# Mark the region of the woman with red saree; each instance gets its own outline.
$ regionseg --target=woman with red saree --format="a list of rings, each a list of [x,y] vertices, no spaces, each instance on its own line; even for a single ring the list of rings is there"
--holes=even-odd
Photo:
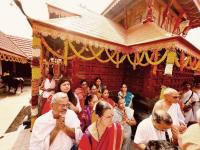
[[[98,117],[97,121],[91,124],[86,131],[81,140],[79,144],[79,150],[120,150],[121,148],[123,137],[122,126],[118,123],[114,123],[112,122],[113,116],[113,110],[111,106],[108,103],[101,101],[99,102],[98,102],[95,109],[95,113],[96,113]]]
[[[107,102],[111,105],[112,105],[113,109],[114,108],[116,104],[115,103],[109,96],[111,96],[109,94],[109,90],[105,88],[105,89],[102,90],[102,93],[100,101],[101,100]]]

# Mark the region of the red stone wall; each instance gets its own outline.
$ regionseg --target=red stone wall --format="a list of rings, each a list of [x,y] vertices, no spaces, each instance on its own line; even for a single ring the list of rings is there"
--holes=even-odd
[[[181,72],[180,73],[179,68],[174,67],[173,74],[173,76],[168,76],[164,75],[163,76],[164,72],[165,65],[160,65],[157,70],[157,75],[153,75],[152,72],[152,66],[143,67],[139,67],[135,70],[130,70],[128,74],[126,74],[128,83],[131,91],[134,93],[140,94],[142,96],[150,98],[159,98],[161,87],[163,85],[174,88],[178,90],[182,89],[181,88],[181,86],[184,81],[188,81],[192,83],[194,80],[193,71],[189,70],[185,70]]]
[[[90,61],[85,61],[80,59],[76,59],[68,63],[66,75],[67,76],[72,79],[73,86],[73,89],[79,86],[79,83],[81,79],[86,79],[89,83],[89,84],[93,83],[95,78],[97,77],[101,77],[103,81],[103,83],[107,86],[109,90],[115,92],[119,91],[120,84],[122,83],[124,76],[124,72],[123,65],[119,65],[121,66],[118,68],[112,63],[104,63],[106,64],[101,63],[96,60]]]
[[[95,60],[91,61],[85,61],[78,59],[74,59],[76,60],[70,61],[66,69],[66,74],[72,81],[73,85],[72,87],[73,89],[79,86],[80,79],[86,79],[90,83],[92,83],[96,77],[102,77],[103,83],[107,86],[109,90],[115,93],[119,91],[120,85],[123,81],[128,84],[128,90],[136,94],[138,94],[144,97],[153,98],[157,97],[158,98],[160,93],[161,85],[163,85],[174,88],[178,90],[181,88],[181,84],[185,81],[193,82],[194,78],[193,71],[187,70],[180,72],[178,68],[174,67],[173,76],[167,76],[163,75],[165,65],[159,65],[157,71],[157,75],[152,75],[152,66],[143,67],[137,66],[137,70],[133,70],[129,63],[126,61],[118,68],[112,63],[107,63],[103,64]]]

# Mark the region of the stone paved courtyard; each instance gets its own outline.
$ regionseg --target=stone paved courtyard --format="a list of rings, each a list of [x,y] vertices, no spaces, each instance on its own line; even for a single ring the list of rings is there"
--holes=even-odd
[[[23,127],[22,123],[25,116],[23,113],[26,111],[23,111],[20,115],[20,111],[25,110],[22,108],[26,108],[29,104],[29,101],[31,97],[31,87],[25,87],[22,94],[19,90],[16,95],[15,95],[11,93],[4,93],[0,95],[0,123],[0,149],[3,150],[23,150],[28,149],[28,145],[29,141],[30,133],[29,129],[25,130],[24,129],[24,125]]]

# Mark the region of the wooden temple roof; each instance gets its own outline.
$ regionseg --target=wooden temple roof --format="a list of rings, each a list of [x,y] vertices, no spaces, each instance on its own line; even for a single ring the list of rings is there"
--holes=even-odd
[[[20,37],[9,35],[4,35],[11,40],[25,55],[28,59],[31,59],[32,57],[32,40],[30,39]]]
[[[179,36],[175,36],[159,27],[156,23],[152,22],[147,23],[143,24],[142,23],[132,27],[126,30],[122,26],[107,18],[101,15],[95,13],[83,8],[75,9],[74,12],[71,6],[68,12],[79,14],[77,16],[73,16],[53,19],[45,20],[36,20],[29,18],[32,23],[33,27],[33,32],[37,32],[45,36],[49,35],[55,38],[59,37],[62,39],[67,39],[72,41],[81,42],[87,45],[93,45],[101,47],[106,47],[112,49],[119,50],[123,52],[127,52],[131,51],[130,49],[138,47],[143,48],[144,45],[152,45],[149,47],[155,47],[154,41],[156,43],[156,47],[165,48],[163,47],[167,45],[169,47],[171,39],[176,45],[176,42],[181,43],[180,47],[184,48],[183,44],[188,48],[198,50],[197,48],[190,43],[185,39]],[[163,43],[166,41],[166,45]],[[61,6],[64,7],[64,5]]]
[[[200,26],[200,1],[198,0],[177,0],[178,2],[182,7],[187,15],[187,19],[190,20],[190,24],[192,28],[195,28]]]
[[[22,39],[18,37],[7,35],[0,31],[0,57],[1,55],[0,59],[3,60],[9,61],[13,61],[21,63],[26,63],[28,59],[30,59],[31,54],[30,56],[29,54],[31,50],[32,52],[31,44],[31,40],[26,39],[26,40],[22,38]]]

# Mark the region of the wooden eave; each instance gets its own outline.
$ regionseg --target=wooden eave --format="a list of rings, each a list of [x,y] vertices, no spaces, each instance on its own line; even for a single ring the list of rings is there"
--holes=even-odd
[[[101,14],[102,15],[106,15],[115,5],[121,1],[122,0],[113,0],[105,9]]]
[[[180,50],[182,50],[186,53],[190,54],[191,56],[196,57],[200,60],[200,52],[198,48],[197,48],[181,36],[174,36],[160,39],[152,41],[129,45],[121,44],[102,39],[101,39],[73,31],[72,31],[55,26],[44,22],[32,19],[29,19],[31,22],[33,26],[33,31],[35,35],[40,34],[45,35],[42,30],[46,30],[46,32],[52,30],[49,34],[50,35],[55,38],[59,37],[63,40],[66,40],[70,38],[70,36],[75,36],[71,39],[73,39],[77,42],[77,38],[79,42],[87,40],[88,42],[89,40],[88,44],[95,45],[96,42],[102,43],[98,45],[101,46],[105,47],[104,46],[113,50],[118,50],[122,52],[123,53],[131,53],[135,51],[139,51],[140,52],[144,50],[157,49],[167,48],[168,49],[172,47],[174,47]],[[52,36],[51,33],[52,33],[56,34]],[[84,43],[82,44],[86,44],[88,43]]]
[[[198,57],[196,58],[200,59],[200,50],[188,41],[182,37],[180,36],[175,36],[173,37],[165,38],[157,40],[144,43],[137,44],[130,46],[132,50],[133,51],[153,49],[157,49],[166,48],[174,47],[194,57]]]
[[[54,31],[57,35],[57,37],[54,38],[60,37],[63,40],[67,39],[71,36],[69,35],[77,36],[77,38],[81,38],[89,40],[91,40],[94,42],[92,43],[98,42],[103,44],[101,45],[104,45],[109,48],[109,47],[111,48],[115,48],[115,50],[119,50],[123,52],[125,52],[122,50],[127,49],[127,46],[117,43],[94,37],[77,32],[69,30],[54,26],[55,25],[51,25],[47,23],[45,23],[34,19],[30,19],[29,17],[29,19],[32,24],[33,32],[37,34],[42,34],[42,32],[41,31],[37,31],[37,29],[38,25],[42,27],[43,28],[54,30]],[[65,33],[65,36],[64,37],[58,36],[61,35],[62,34]]]
[[[1,49],[0,47],[0,53],[3,54],[9,55],[17,58],[27,59],[28,58],[20,55],[18,55],[13,52],[8,51],[4,49]]]

